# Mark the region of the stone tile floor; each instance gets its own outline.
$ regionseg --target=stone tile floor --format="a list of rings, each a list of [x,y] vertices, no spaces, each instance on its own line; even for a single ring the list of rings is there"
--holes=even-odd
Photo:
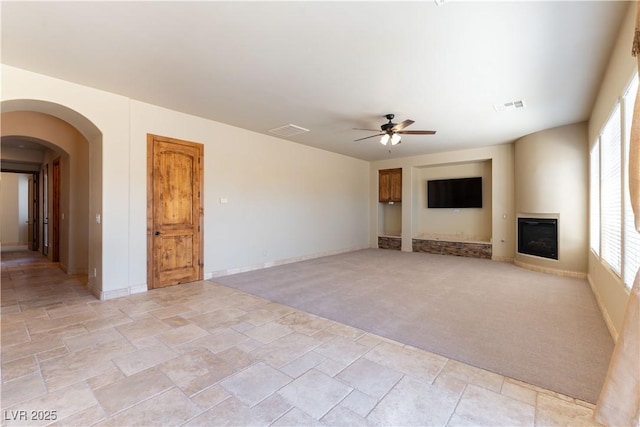
[[[32,253],[2,253],[2,425],[177,425],[200,426],[234,425],[317,426],[399,425],[572,426],[595,425],[592,405],[340,324],[207,281],[186,284],[106,301],[96,300],[83,285],[86,277],[65,275],[57,266]]]

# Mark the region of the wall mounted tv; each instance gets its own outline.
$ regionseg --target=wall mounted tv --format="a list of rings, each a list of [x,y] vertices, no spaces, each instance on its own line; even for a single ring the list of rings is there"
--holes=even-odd
[[[482,177],[472,177],[470,178],[444,179],[438,180],[427,180],[428,208],[482,208]]]

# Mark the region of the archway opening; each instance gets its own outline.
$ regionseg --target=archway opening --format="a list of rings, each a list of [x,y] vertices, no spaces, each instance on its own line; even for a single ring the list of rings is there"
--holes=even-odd
[[[69,274],[87,274],[89,289],[98,296],[101,289],[102,255],[102,232],[97,213],[102,212],[102,133],[92,122],[81,114],[62,105],[38,100],[11,100],[2,102],[2,152],[0,157],[3,168],[38,167],[40,205],[42,209],[38,219],[43,238],[40,246],[50,259],[57,253],[47,248],[44,237],[52,238],[54,231],[59,235],[57,248],[61,267]],[[59,205],[57,224],[51,223],[57,196]],[[56,170],[59,174],[59,193],[54,190]],[[30,148],[30,153],[25,150],[26,146]]]

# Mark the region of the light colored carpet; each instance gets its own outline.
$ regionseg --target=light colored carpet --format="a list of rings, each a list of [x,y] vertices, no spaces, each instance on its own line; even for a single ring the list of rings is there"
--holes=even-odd
[[[375,249],[358,251],[212,279],[216,282],[352,326],[462,362],[593,403],[597,400],[613,349],[613,343],[588,283],[584,280],[553,276],[520,268],[511,264],[479,259]]]

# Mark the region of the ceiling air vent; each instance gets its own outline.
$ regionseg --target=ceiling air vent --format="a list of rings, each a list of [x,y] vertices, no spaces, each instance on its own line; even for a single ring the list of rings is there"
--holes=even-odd
[[[284,126],[278,127],[268,131],[272,133],[281,136],[286,137],[290,137],[302,133],[309,132],[309,130],[293,124],[289,124]]]
[[[494,105],[494,109],[498,112],[506,111],[515,109],[524,108],[525,105],[523,100],[517,100],[519,101],[506,102],[508,103]]]

